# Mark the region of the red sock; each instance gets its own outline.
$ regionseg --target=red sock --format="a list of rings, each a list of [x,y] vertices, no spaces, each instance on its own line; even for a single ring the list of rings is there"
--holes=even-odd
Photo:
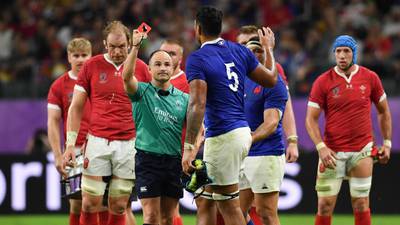
[[[218,211],[217,214],[217,224],[215,225],[225,225],[224,220],[222,216]]]
[[[355,219],[355,225],[371,225],[371,220],[370,209],[365,210],[367,211],[359,212],[355,211],[354,213]]]
[[[249,213],[250,217],[254,224],[255,225],[261,225],[263,224],[261,220],[257,214],[256,212],[256,208],[255,207],[251,207],[249,211]]]
[[[80,214],[75,214],[70,212],[69,219],[69,225],[79,225],[80,219]]]
[[[99,219],[99,225],[107,225],[108,221],[109,212],[106,210],[107,211],[102,211],[98,213]]]
[[[173,225],[183,225],[182,217],[178,216],[174,216],[173,219]]]
[[[331,216],[322,216],[317,214],[315,220],[315,225],[331,225]]]
[[[116,215],[116,214],[109,213],[108,221],[108,225],[125,225],[126,223],[126,214],[124,213],[125,214],[120,214]]]
[[[80,218],[80,225],[99,225],[98,220],[98,213],[96,212],[92,213],[88,212],[83,212],[82,210]]]

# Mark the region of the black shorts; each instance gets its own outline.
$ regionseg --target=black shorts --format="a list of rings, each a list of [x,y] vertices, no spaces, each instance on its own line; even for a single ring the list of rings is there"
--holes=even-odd
[[[183,188],[181,180],[182,170],[181,161],[181,157],[179,156],[158,155],[146,152],[138,149],[135,159],[135,164],[136,182],[135,189],[139,199],[146,198],[151,198],[165,196],[178,199],[183,197]]]

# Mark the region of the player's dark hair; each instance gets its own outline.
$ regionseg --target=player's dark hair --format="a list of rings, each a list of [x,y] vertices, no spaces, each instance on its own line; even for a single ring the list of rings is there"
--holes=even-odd
[[[210,6],[203,6],[197,11],[196,18],[196,22],[200,27],[202,34],[206,36],[219,36],[221,32],[222,28],[222,21],[223,15],[222,11],[219,10]]]

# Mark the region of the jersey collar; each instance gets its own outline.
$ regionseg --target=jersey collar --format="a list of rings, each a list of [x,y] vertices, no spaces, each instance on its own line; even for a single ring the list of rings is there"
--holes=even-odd
[[[171,80],[175,79],[185,73],[181,70],[179,73],[171,77],[170,80]]]
[[[70,79],[75,80],[77,80],[77,76],[73,74],[72,70],[70,70],[69,72],[68,70],[68,75]]]
[[[118,66],[110,59],[108,53],[104,53],[106,54],[103,54],[105,60],[109,63],[114,66],[117,71],[119,71],[122,66],[124,63],[123,63]]]
[[[354,71],[352,72],[351,73],[349,77],[347,77],[344,73],[340,72],[337,66],[334,67],[334,72],[335,70],[336,74],[342,77],[346,80],[347,83],[350,83],[353,76],[356,75],[359,70],[359,67],[356,63],[355,67],[356,67]]]
[[[220,41],[221,41],[225,40],[220,37],[217,37],[219,38],[210,41],[204,42],[201,46],[201,48],[206,45],[209,44],[215,44],[219,42]]]

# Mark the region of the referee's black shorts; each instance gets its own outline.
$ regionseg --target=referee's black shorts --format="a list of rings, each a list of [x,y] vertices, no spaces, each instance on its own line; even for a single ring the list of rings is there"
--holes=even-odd
[[[137,149],[135,160],[135,164],[136,182],[135,189],[139,199],[146,198],[151,198],[164,196],[178,199],[183,197],[183,188],[181,180],[182,171],[181,160],[180,156],[159,155]]]

